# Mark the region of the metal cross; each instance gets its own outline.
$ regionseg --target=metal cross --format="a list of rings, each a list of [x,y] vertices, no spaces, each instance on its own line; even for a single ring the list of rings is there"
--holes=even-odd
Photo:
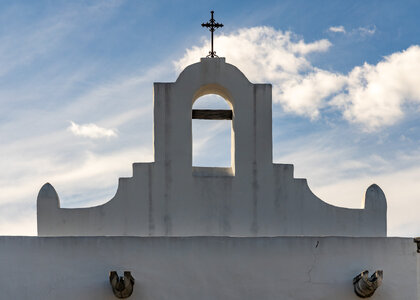
[[[216,28],[224,27],[223,26],[223,24],[215,23],[214,16],[214,11],[211,11],[211,17],[210,21],[206,23],[202,23],[201,26],[209,28],[209,29],[211,33],[211,51],[210,51],[208,56],[206,57],[218,57],[213,49],[213,34]]]

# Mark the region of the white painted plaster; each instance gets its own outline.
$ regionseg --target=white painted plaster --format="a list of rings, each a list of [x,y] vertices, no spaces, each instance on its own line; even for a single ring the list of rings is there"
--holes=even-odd
[[[385,196],[379,186],[373,185],[367,190],[364,209],[351,209],[332,206],[322,201],[311,192],[305,179],[293,178],[293,164],[272,164],[272,104],[270,84],[252,84],[235,66],[225,63],[225,58],[208,58],[186,68],[174,83],[154,83],[154,147],[155,161],[151,163],[134,163],[132,178],[120,178],[118,190],[114,198],[101,206],[73,209],[60,208],[59,199],[53,187],[48,184],[41,189],[37,200],[38,220],[38,235],[43,236],[82,236],[105,235],[165,236],[297,236],[337,235],[344,236],[386,236],[386,214],[387,208]],[[192,168],[191,110],[193,103],[199,97],[209,93],[221,95],[229,102],[233,110],[232,131],[232,168]]]
[[[120,275],[126,270],[131,271],[136,281],[133,294],[129,299],[231,300],[272,300],[277,299],[314,300],[329,299],[352,300],[359,299],[353,292],[352,278],[367,268],[370,272],[383,269],[384,275],[383,282],[371,299],[392,300],[418,300],[418,277],[416,245],[411,238],[290,237],[253,238],[201,237],[0,237],[0,253],[6,255],[0,255],[0,299],[58,299],[62,300],[71,299],[115,299],[108,280],[109,272],[116,269]]]

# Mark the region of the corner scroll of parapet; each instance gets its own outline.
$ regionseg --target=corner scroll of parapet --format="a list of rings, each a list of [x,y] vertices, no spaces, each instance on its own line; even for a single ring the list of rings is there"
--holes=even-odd
[[[52,206],[56,208],[59,208],[59,198],[57,193],[53,186],[49,183],[45,183],[40,190],[38,194],[37,200],[37,204],[38,208],[45,208],[46,206],[50,207]]]
[[[53,214],[53,212],[59,209],[60,205],[59,198],[57,193],[53,186],[49,183],[45,183],[40,190],[38,194],[37,201],[37,219],[38,235],[39,233],[39,229],[42,224],[48,223],[49,219]]]
[[[387,204],[385,195],[381,188],[377,185],[376,184],[372,184],[367,190],[366,192],[364,206],[365,209],[376,210],[383,211],[387,209]]]
[[[381,188],[377,184],[373,184],[367,189],[364,204],[364,209],[368,211],[370,217],[372,218],[371,221],[380,226],[383,230],[383,235],[386,236],[387,228],[387,203],[385,195]]]

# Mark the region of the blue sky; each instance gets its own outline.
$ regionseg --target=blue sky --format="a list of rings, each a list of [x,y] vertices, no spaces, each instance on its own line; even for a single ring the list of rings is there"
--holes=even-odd
[[[419,1],[409,1],[120,1],[1,1],[0,6],[0,105],[0,235],[36,235],[36,195],[44,182],[51,182],[59,193],[62,207],[90,206],[106,202],[116,191],[118,177],[131,176],[131,162],[153,161],[152,136],[152,84],[156,81],[174,81],[182,68],[197,61],[208,52],[209,33],[199,25],[208,20],[210,10],[215,10],[215,19],[226,25],[216,33],[215,47],[218,54],[238,66],[252,82],[269,82],[273,84],[273,142],[274,162],[295,164],[295,177],[307,178],[311,189],[324,201],[340,206],[359,207],[367,187],[373,183],[379,184],[386,194],[388,202],[388,235],[414,236],[419,234],[418,212],[420,208],[420,40]],[[222,123],[214,126],[196,124],[205,133],[194,139],[195,149],[200,150],[195,160],[208,165],[226,165],[229,160],[221,145],[229,134],[229,127]]]

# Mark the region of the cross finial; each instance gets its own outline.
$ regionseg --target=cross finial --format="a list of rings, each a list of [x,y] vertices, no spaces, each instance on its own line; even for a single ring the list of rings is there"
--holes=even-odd
[[[213,34],[216,28],[224,27],[223,26],[223,24],[216,23],[214,19],[214,11],[211,11],[211,17],[210,21],[206,23],[202,23],[201,26],[209,28],[209,29],[211,33],[211,51],[210,51],[208,56],[206,57],[218,57],[216,54],[216,53],[213,48]]]

